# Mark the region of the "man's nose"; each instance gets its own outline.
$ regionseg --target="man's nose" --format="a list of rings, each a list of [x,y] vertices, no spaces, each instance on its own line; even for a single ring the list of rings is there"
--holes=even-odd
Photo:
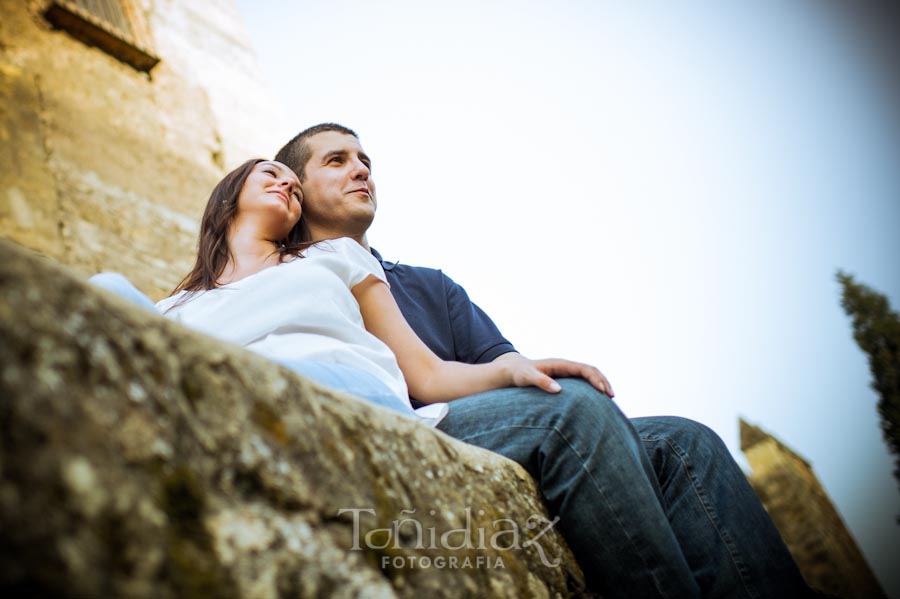
[[[353,175],[354,179],[358,179],[367,180],[370,174],[369,168],[362,162],[358,160],[354,160],[354,170]]]

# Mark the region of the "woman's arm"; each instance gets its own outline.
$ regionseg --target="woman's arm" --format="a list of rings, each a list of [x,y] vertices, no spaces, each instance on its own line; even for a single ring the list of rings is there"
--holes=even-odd
[[[351,289],[358,303],[367,330],[384,342],[395,354],[412,396],[425,403],[447,401],[490,390],[511,386],[536,386],[549,392],[558,392],[560,387],[550,376],[579,376],[575,363],[563,360],[533,360],[511,361],[502,360],[484,364],[473,365],[440,360],[418,337],[405,320],[387,286],[384,282],[371,275]]]

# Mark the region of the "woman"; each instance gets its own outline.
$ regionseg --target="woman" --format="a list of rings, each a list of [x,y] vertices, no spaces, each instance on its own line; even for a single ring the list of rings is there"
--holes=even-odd
[[[439,360],[419,339],[406,322],[390,292],[380,263],[354,240],[344,238],[310,244],[306,240],[299,179],[285,164],[254,158],[231,172],[214,188],[202,217],[198,255],[194,266],[170,297],[155,305],[165,315],[208,334],[238,344],[284,364],[317,381],[411,415],[409,392],[428,405],[417,413],[434,425],[447,411],[443,402],[500,387],[534,385],[552,393],[561,389],[551,376],[577,376],[573,363],[552,359],[526,363],[495,363],[472,365]],[[602,391],[603,380],[592,381]]]

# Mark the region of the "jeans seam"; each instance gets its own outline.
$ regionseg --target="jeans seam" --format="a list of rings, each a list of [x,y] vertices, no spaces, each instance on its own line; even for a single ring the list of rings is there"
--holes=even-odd
[[[551,431],[555,433],[562,439],[579,461],[580,467],[588,476],[594,486],[603,498],[607,506],[611,508],[610,504],[606,498],[606,493],[600,485],[598,484],[590,470],[585,465],[586,460],[579,453],[563,432],[559,430],[556,426],[518,425],[509,425],[504,427],[492,429],[488,431],[483,431],[464,437],[457,437],[458,440],[465,441],[477,437],[485,435],[490,435],[502,430],[513,429],[523,429]],[[653,568],[648,565],[641,551],[638,552],[646,568],[653,578],[654,584],[661,597],[665,597],[664,585],[662,585]],[[627,528],[623,526],[617,513],[616,519],[618,526],[625,534],[631,544],[638,550],[638,547]],[[617,512],[617,510],[609,510]]]
[[[686,451],[669,438],[662,438],[642,437],[642,441],[656,442],[661,441],[668,445],[681,462],[691,482],[692,487],[710,522],[727,549],[732,562],[739,576],[744,589],[750,597],[755,598],[760,597],[749,583],[746,567],[740,557],[736,546],[727,532],[723,529],[715,511],[708,501],[702,486],[694,473],[693,467]]]

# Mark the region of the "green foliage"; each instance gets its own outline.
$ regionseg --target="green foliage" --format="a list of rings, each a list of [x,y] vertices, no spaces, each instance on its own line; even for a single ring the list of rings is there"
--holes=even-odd
[[[900,483],[900,317],[897,312],[892,311],[886,297],[866,286],[855,282],[852,276],[839,270],[836,277],[843,288],[841,304],[846,312],[853,320],[854,339],[868,356],[870,369],[873,377],[872,387],[879,395],[878,410],[881,417],[881,427],[886,441],[895,459],[894,475]]]

